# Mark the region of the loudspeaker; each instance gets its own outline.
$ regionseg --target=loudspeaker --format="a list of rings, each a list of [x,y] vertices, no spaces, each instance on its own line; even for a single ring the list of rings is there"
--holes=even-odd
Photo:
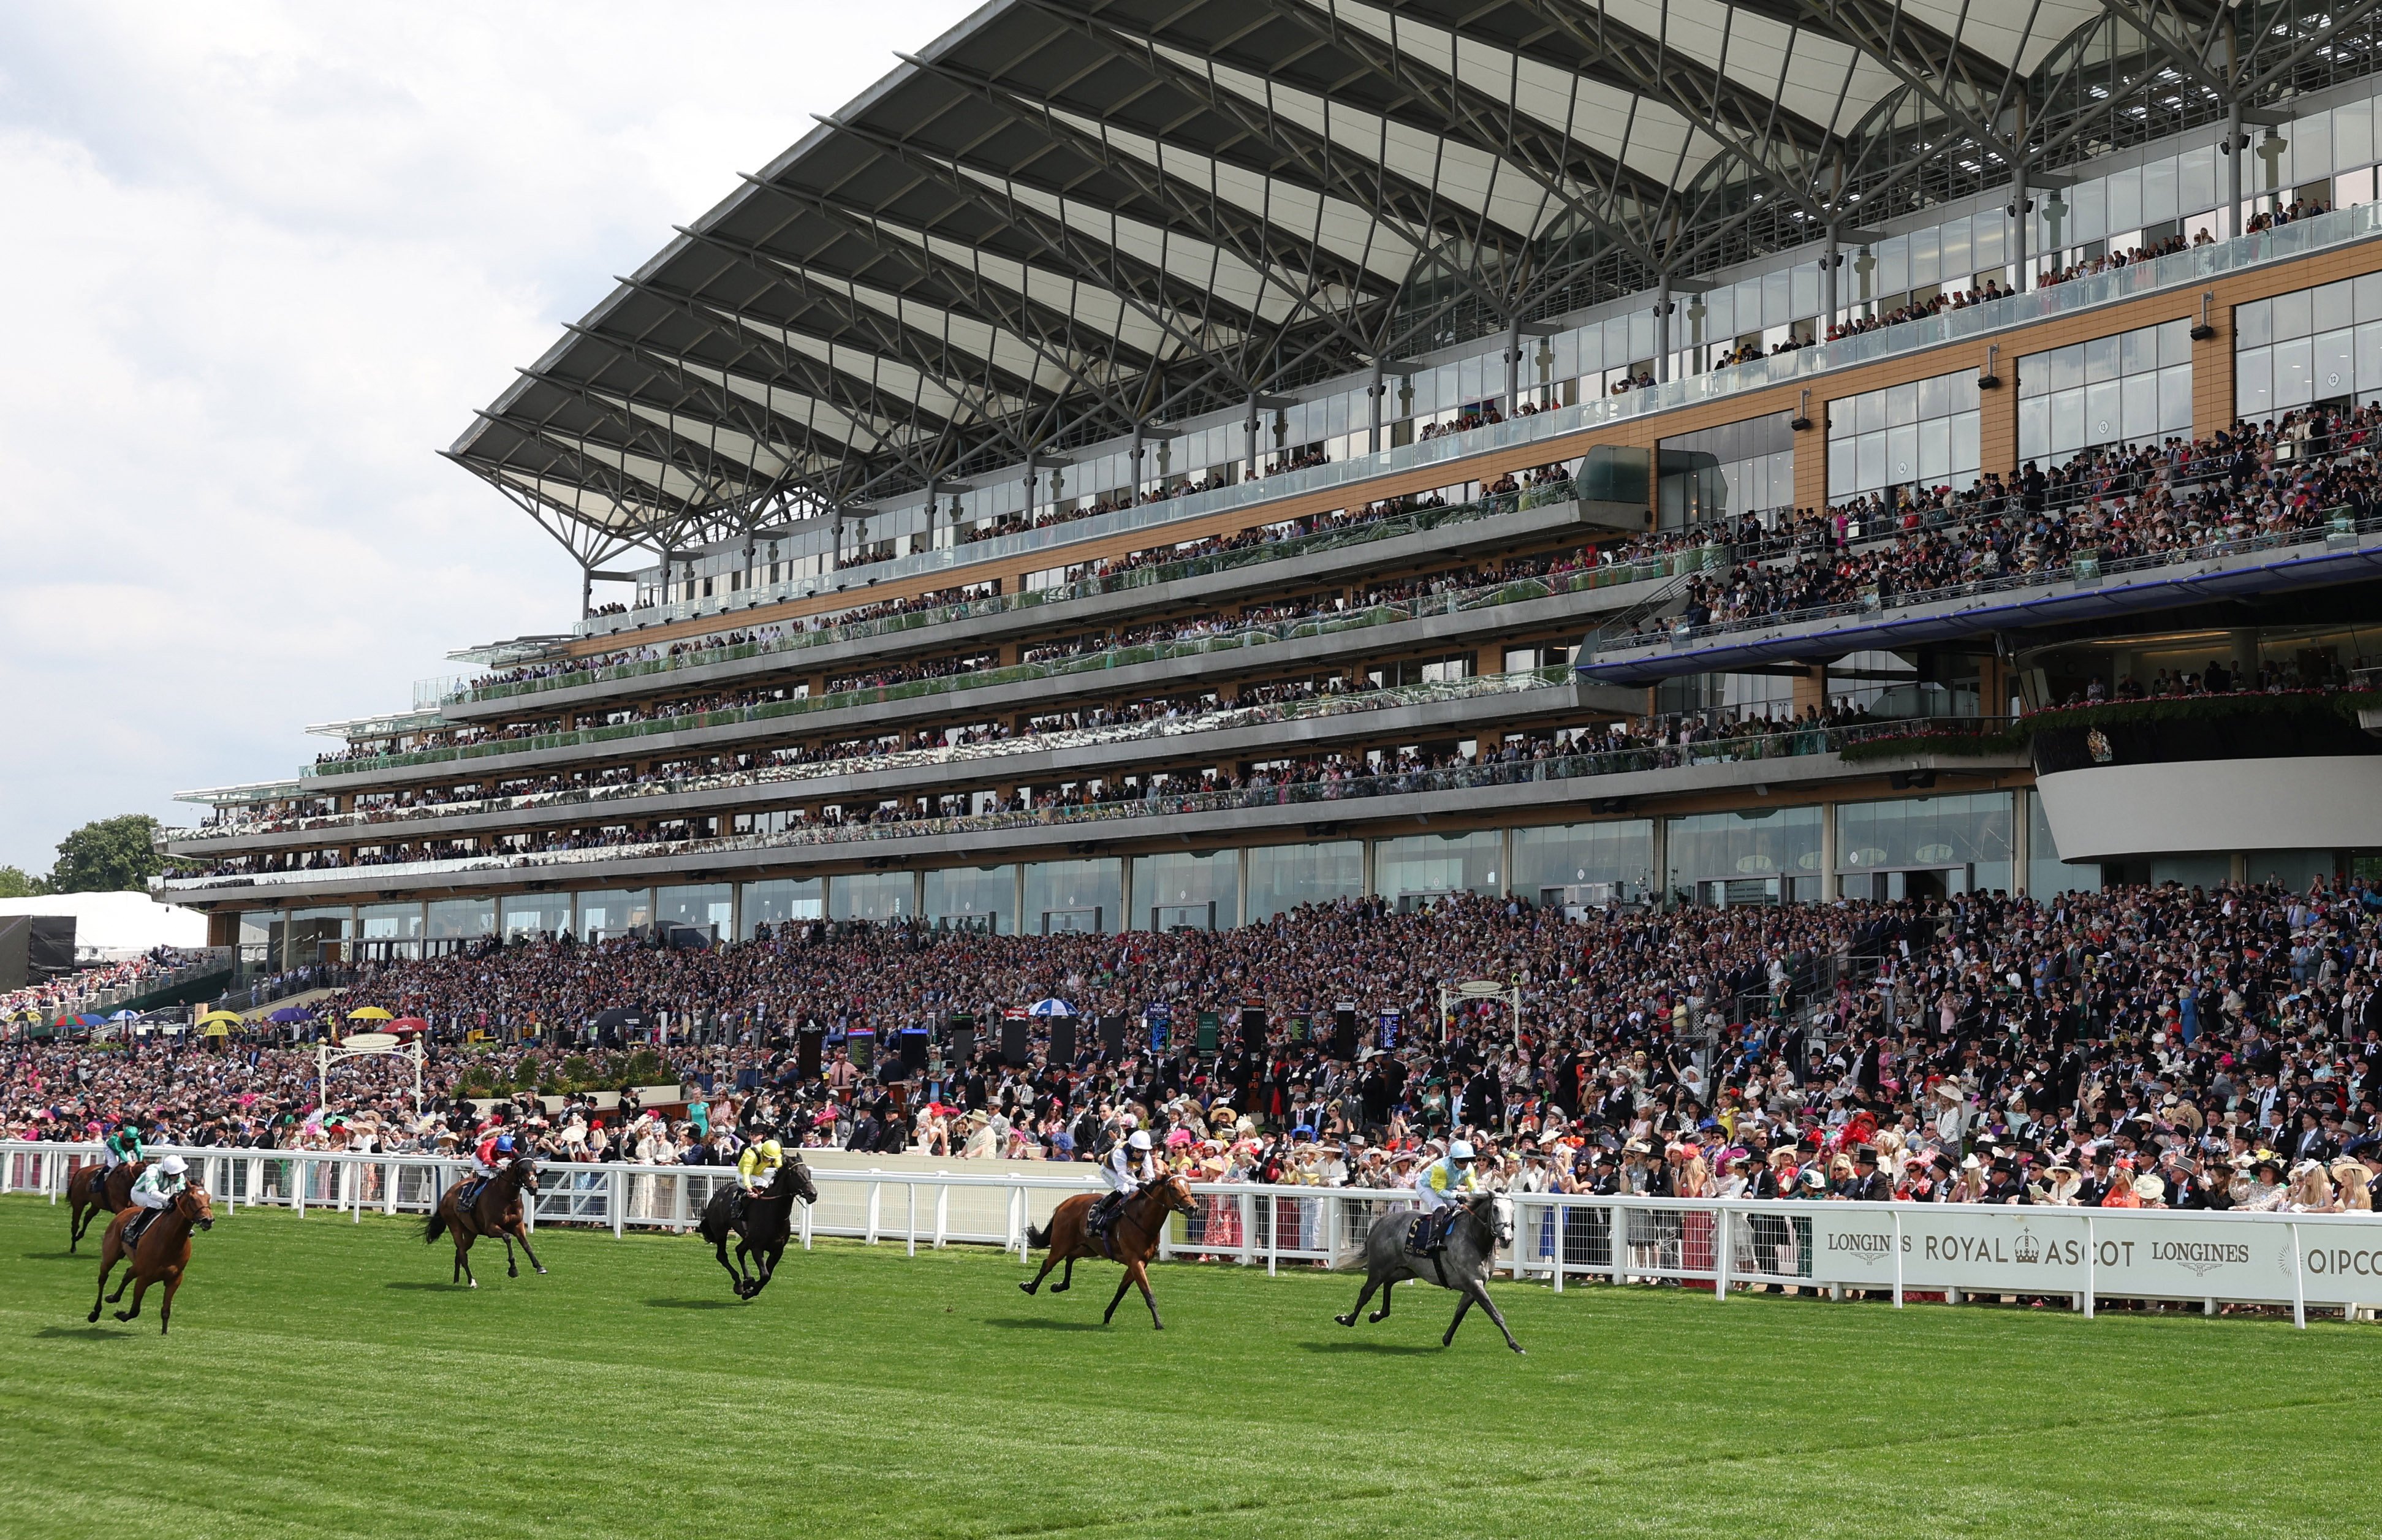
[[[1099,1025],[1099,1036],[1101,1054],[1104,1059],[1114,1061],[1123,1056],[1127,1017],[1122,1014],[1112,1014],[1100,1017]]]
[[[972,1024],[954,1025],[950,1033],[947,1062],[957,1071],[964,1071],[972,1063],[975,1053],[975,1031]]]
[[[899,1035],[900,1061],[906,1074],[922,1074],[927,1066],[929,1033],[923,1028],[903,1029]]]
[[[1239,1025],[1239,1038],[1244,1049],[1250,1052],[1260,1052],[1265,1045],[1267,1033],[1267,1016],[1262,1007],[1244,1005],[1240,1011]]]
[[[1336,1004],[1333,1019],[1332,1057],[1344,1060],[1353,1059],[1357,1052],[1357,1016],[1356,1004],[1351,1002],[1341,1002]]]
[[[817,1078],[821,1074],[822,1053],[825,1033],[822,1028],[804,1028],[797,1035],[797,1078],[806,1080]]]
[[[1004,1063],[1013,1066],[1026,1065],[1030,1060],[1029,1020],[1018,1017],[1009,1017],[1002,1020],[1001,1034],[1001,1052]]]
[[[1048,1061],[1051,1066],[1063,1067],[1072,1065],[1075,1055],[1076,1023],[1074,1017],[1053,1017],[1050,1025]]]

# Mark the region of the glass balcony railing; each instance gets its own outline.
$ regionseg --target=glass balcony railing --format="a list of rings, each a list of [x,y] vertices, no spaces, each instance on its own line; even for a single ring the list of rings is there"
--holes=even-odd
[[[1350,486],[1400,472],[1457,462],[1501,449],[1541,443],[1598,426],[1714,400],[2210,280],[2215,277],[2364,240],[2382,233],[2382,204],[2367,203],[1999,300],[1646,388],[1221,488],[795,580],[727,598],[684,601],[582,620],[575,629],[583,637],[729,613],[735,609],[948,573],[1304,495]]]
[[[415,688],[418,703],[426,691],[438,691],[435,703],[463,701],[480,703],[649,675],[776,653],[789,653],[1132,590],[1159,584],[1261,565],[1572,500],[1578,493],[1567,479],[1443,507],[1418,509],[1298,536],[1157,563],[1043,589],[933,606],[802,631],[786,636],[479,686],[459,679],[423,682]]]
[[[1119,822],[1158,817],[1232,814],[1268,807],[1338,804],[1390,795],[1460,791],[1639,771],[1702,767],[1839,753],[1850,745],[1876,739],[1920,738],[1917,753],[1956,738],[2006,733],[2006,718],[1893,719],[1842,727],[1793,727],[1678,745],[1641,746],[1428,770],[1394,769],[1308,781],[1259,781],[1233,790],[1175,794],[1156,792],[1113,801],[868,823],[804,825],[772,832],[617,844],[584,849],[485,855],[347,868],[153,879],[153,889],[177,892],[239,886],[272,887],[365,877],[381,883],[475,870],[568,868],[638,859],[691,857],[718,853],[825,847],[1049,827],[1111,827]]]

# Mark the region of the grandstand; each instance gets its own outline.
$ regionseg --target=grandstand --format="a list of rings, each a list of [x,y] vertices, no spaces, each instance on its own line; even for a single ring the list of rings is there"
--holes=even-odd
[[[477,415],[447,454],[555,536],[583,574],[571,629],[471,648],[406,707],[314,729],[337,745],[292,777],[182,794],[209,817],[162,837],[181,866],[156,891],[274,969],[458,948],[488,937],[686,926],[726,939],[792,918],[901,919],[1017,934],[1226,928],[1359,894],[1402,908],[1464,893],[1562,906],[1744,906],[2353,874],[2381,855],[2381,524],[2371,442],[2382,421],[2382,229],[2370,12],[2270,3],[2158,8],[2057,0],[2020,11],[1910,3],[1356,4],[1339,0],[992,3],[821,123],[640,267]]]

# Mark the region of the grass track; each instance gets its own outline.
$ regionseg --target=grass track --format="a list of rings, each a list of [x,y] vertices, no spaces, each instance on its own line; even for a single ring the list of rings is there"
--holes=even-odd
[[[1329,1319],[1355,1298],[1353,1277],[1172,1265],[1154,1277],[1170,1329],[1154,1335],[1136,1300],[1098,1328],[1115,1270],[1084,1267],[1070,1295],[1025,1300],[1014,1262],[975,1249],[920,1254],[833,1243],[794,1256],[761,1301],[740,1306],[694,1239],[545,1232],[549,1275],[507,1279],[494,1252],[475,1293],[448,1288],[448,1247],[424,1248],[418,1223],[245,1211],[202,1237],[170,1338],[141,1322],[85,1326],[96,1258],[65,1256],[65,1210],[0,1200],[0,1536],[510,1535],[1160,1536],[1778,1535],[2349,1536],[2382,1533],[2364,1443],[2382,1408],[2382,1327],[2288,1323],[1867,1305],[1646,1290],[1496,1286],[1528,1358],[1509,1355],[1484,1319],[1439,1350],[1453,1296],[1403,1288],[1391,1322],[1344,1331]],[[99,1472],[137,1472],[138,1494],[104,1489]]]

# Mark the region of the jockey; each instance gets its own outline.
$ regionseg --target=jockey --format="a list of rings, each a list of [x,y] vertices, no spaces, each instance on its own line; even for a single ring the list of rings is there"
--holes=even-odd
[[[769,1189],[784,1163],[782,1147],[775,1138],[768,1138],[748,1146],[739,1156],[736,1168],[739,1181],[746,1197],[758,1197]]]
[[[138,1164],[143,1158],[144,1152],[139,1118],[127,1115],[104,1140],[104,1168],[111,1173],[120,1164]]]
[[[515,1155],[515,1144],[511,1135],[499,1126],[493,1127],[484,1135],[473,1152],[473,1176],[476,1180],[484,1181],[512,1162]]]
[[[1446,1226],[1466,1194],[1480,1191],[1473,1164],[1477,1154],[1468,1141],[1459,1139],[1453,1140],[1444,1156],[1418,1171],[1414,1186],[1420,1210],[1430,1222],[1430,1244],[1435,1247],[1444,1236]]]
[[[1095,1204],[1086,1221],[1095,1234],[1104,1235],[1125,1198],[1144,1183],[1156,1180],[1159,1176],[1153,1143],[1147,1130],[1137,1129],[1112,1146],[1099,1170],[1109,1189]]]
[[[187,1188],[186,1163],[179,1155],[168,1154],[141,1175],[130,1189],[130,1201],[141,1213],[123,1233],[122,1242],[128,1249],[136,1242],[155,1214],[170,1206],[175,1198]]]

